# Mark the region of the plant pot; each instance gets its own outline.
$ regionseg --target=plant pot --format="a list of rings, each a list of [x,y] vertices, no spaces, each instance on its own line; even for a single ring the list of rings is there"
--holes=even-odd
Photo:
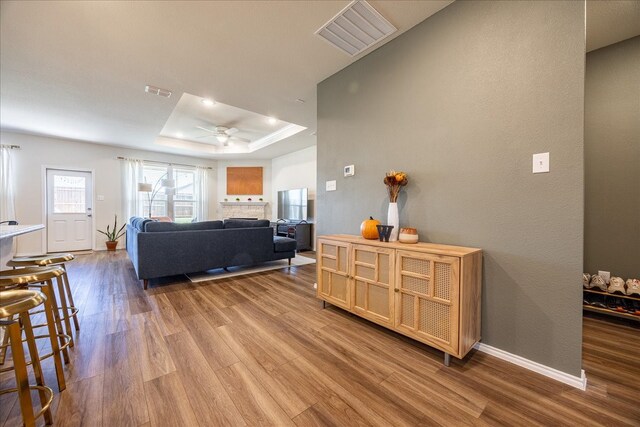
[[[118,244],[118,241],[106,241],[106,246],[108,251],[115,251]]]

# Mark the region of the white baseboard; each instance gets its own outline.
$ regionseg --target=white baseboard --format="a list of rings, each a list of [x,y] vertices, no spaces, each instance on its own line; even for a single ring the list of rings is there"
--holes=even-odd
[[[524,358],[522,357],[482,343],[478,343],[473,347],[478,350],[527,369],[582,390],[586,390],[587,380],[584,370],[581,370],[581,377],[574,376],[558,370]]]

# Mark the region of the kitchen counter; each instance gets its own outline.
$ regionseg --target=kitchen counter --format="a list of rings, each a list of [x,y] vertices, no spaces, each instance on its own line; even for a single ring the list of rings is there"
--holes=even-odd
[[[0,270],[6,269],[6,263],[13,258],[15,252],[14,241],[14,237],[24,234],[40,230],[45,228],[43,224],[19,225],[4,225],[0,225]]]

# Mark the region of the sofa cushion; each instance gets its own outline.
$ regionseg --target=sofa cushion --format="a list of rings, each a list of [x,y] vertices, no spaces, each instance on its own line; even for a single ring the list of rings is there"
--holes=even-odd
[[[295,251],[297,246],[296,240],[291,238],[280,236],[274,236],[273,241],[274,239],[274,252],[282,252]]]
[[[242,228],[265,227],[270,227],[270,221],[265,219],[263,220],[256,220],[234,219],[224,219],[224,229],[233,228]]]
[[[145,232],[158,232],[181,231],[195,231],[202,230],[223,229],[223,221],[201,221],[203,222],[189,223],[159,222],[148,222],[145,226]]]
[[[146,223],[153,222],[154,220],[148,218],[138,217],[131,217],[130,219],[130,223],[133,228],[138,230],[139,231],[144,231]]]

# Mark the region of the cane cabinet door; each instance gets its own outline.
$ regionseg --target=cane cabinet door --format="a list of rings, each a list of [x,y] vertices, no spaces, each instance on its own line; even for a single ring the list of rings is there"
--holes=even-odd
[[[459,277],[460,263],[459,258],[423,253],[398,250],[396,260],[396,313],[395,318],[396,328],[406,334],[426,343],[430,344],[450,354],[457,355],[458,351],[458,315]]]
[[[319,239],[317,250],[317,262],[318,296],[337,306],[350,310],[350,296],[349,261],[349,244],[342,242],[329,240]]]
[[[359,315],[387,327],[393,327],[393,307],[394,301],[393,297],[395,276],[394,271],[395,258],[393,249],[353,244],[351,255],[351,267],[352,291],[351,298],[353,311]]]

